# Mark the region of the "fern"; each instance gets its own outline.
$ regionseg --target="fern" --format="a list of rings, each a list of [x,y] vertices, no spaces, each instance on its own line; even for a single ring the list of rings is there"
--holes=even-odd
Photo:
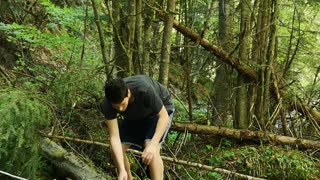
[[[40,159],[38,147],[39,143],[39,137],[37,131],[39,129],[47,126],[50,122],[51,114],[47,106],[42,103],[36,95],[31,95],[25,92],[17,90],[6,90],[0,92],[0,134],[1,132],[0,141],[0,161],[1,169],[30,179],[36,179],[36,172],[40,165]]]

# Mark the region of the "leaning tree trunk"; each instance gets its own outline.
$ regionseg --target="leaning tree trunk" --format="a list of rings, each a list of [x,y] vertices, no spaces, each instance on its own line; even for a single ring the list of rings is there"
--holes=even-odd
[[[112,179],[110,176],[103,174],[98,173],[94,168],[88,165],[78,157],[72,153],[67,151],[53,141],[47,138],[43,138],[41,141],[41,148],[45,155],[47,159],[63,172],[64,172],[74,180],[103,180]]]

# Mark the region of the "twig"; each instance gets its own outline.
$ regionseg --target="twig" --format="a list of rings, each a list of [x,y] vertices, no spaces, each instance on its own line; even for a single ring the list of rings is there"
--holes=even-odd
[[[27,180],[27,179],[13,175],[6,172],[0,170],[0,173],[11,177],[16,179],[23,180]]]
[[[8,75],[5,71],[5,68],[4,67],[0,65],[0,71],[3,75],[4,78],[9,85],[12,85],[12,83],[9,76]]]

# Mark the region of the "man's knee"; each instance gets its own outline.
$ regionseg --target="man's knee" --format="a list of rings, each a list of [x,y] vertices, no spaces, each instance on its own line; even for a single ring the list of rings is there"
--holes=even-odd
[[[161,157],[160,152],[157,152],[154,156],[149,165],[152,166],[158,167],[157,166],[160,164],[158,163],[162,163],[162,161]]]

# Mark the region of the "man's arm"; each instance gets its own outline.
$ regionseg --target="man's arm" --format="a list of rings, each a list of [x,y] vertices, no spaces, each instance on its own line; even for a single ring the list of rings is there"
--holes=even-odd
[[[158,114],[158,120],[156,128],[155,133],[151,141],[156,144],[158,144],[165,131],[167,126],[168,126],[169,121],[169,117],[167,112],[164,106],[163,105],[159,113]]]
[[[142,160],[145,164],[149,165],[152,160],[160,148],[159,142],[164,133],[169,122],[169,117],[167,112],[164,106],[163,105],[159,113],[158,114],[158,120],[154,136],[153,137],[149,143],[147,145],[144,150],[142,154]]]
[[[106,120],[106,123],[108,128],[110,141],[111,149],[113,153],[115,162],[119,172],[119,175],[125,172],[126,172],[124,162],[123,152],[121,144],[119,132],[117,119],[113,119],[111,120]]]

